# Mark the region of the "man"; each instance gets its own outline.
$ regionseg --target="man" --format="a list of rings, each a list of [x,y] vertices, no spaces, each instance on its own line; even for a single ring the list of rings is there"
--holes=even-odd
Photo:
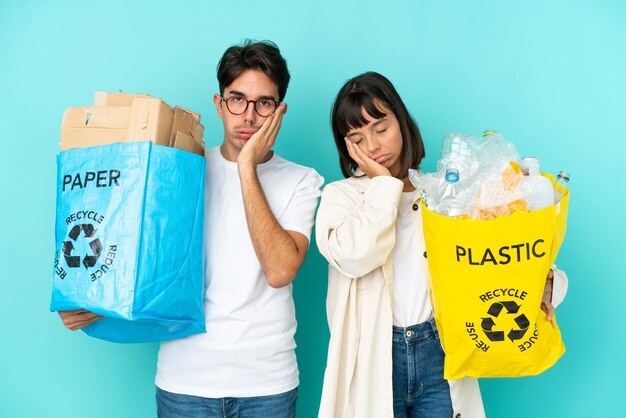
[[[290,78],[286,63],[279,50],[272,42],[247,42],[242,46],[233,46],[225,52],[218,66],[219,93],[212,98],[225,129],[222,146],[207,150],[207,168],[205,202],[205,308],[207,332],[161,344],[156,380],[158,417],[295,417],[298,379],[294,337],[296,324],[291,284],[305,257],[323,178],[313,170],[284,160],[271,151],[288,106],[283,101]],[[80,324],[87,323],[96,318],[85,317]],[[68,318],[65,322],[69,329],[75,324]]]

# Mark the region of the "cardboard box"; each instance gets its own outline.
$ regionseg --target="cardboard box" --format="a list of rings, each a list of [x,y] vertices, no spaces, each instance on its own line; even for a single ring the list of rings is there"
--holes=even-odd
[[[66,150],[72,148],[80,148],[90,146],[103,145],[126,141],[131,112],[131,107],[119,107],[89,106],[87,107],[73,107],[66,110],[63,116],[61,139],[61,150]]]
[[[193,139],[191,136],[180,131],[178,131],[173,144],[172,147],[194,153],[201,156],[204,156],[205,151],[203,146]]]
[[[132,101],[132,106],[94,106],[69,108],[64,115],[61,133],[61,150],[66,150],[71,148],[104,145],[121,142],[151,141],[156,144],[168,146],[173,117],[173,109],[160,99],[135,97]]]
[[[132,106],[132,102],[134,98],[151,98],[152,96],[145,94],[128,94],[120,92],[102,92],[96,91],[94,97],[94,105],[99,106]]]
[[[134,98],[132,102],[129,126],[128,127],[127,142],[146,141],[152,141],[153,143],[165,146],[169,146],[170,140],[170,135],[174,113],[173,109],[162,100],[154,98]]]
[[[119,142],[131,142],[150,141],[159,145],[174,147],[204,156],[203,126],[200,122],[200,114],[178,106],[173,109],[164,101],[146,94],[130,94],[111,92],[96,92],[94,98],[95,106],[72,107],[64,113],[61,134],[61,150],[111,144]]]
[[[181,132],[189,136],[204,148],[204,143],[203,138],[204,128],[200,121],[200,115],[187,109],[175,105],[174,110],[174,115],[169,144],[170,146],[174,146],[174,142],[178,132]]]

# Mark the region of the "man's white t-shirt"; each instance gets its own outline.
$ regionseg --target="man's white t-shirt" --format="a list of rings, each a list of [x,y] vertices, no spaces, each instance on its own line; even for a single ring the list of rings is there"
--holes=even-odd
[[[402,193],[395,225],[396,239],[392,254],[394,284],[393,301],[393,322],[394,326],[406,327],[427,321],[433,316],[432,305],[428,294],[427,273],[428,265],[424,254],[426,250],[423,236],[421,214],[422,209],[418,199],[420,195],[418,191]]]
[[[295,311],[291,285],[277,289],[269,286],[254,250],[246,222],[240,181],[236,163],[225,160],[218,147],[207,150],[207,164],[205,198],[205,315],[207,332],[181,339],[161,343],[158,359],[156,386],[170,392],[211,398],[263,396],[278,394],[294,389],[299,383],[294,336],[296,329]],[[323,179],[315,170],[294,164],[274,154],[269,161],[257,166],[258,177],[271,210],[283,229],[301,233],[309,239]]]

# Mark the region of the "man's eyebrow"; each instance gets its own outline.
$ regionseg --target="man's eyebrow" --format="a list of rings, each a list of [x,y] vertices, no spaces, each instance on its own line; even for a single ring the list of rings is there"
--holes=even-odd
[[[247,96],[242,92],[235,90],[231,90],[228,92],[232,95],[235,95],[245,97]]]
[[[255,100],[270,100],[277,101],[274,96],[268,95],[263,95],[259,97]],[[245,94],[242,92],[235,90],[231,90],[228,92],[232,95],[240,96],[246,98],[247,98],[246,94]]]

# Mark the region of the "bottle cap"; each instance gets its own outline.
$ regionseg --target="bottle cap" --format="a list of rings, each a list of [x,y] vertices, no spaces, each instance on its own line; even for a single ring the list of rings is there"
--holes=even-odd
[[[449,183],[455,183],[459,181],[459,170],[455,168],[449,168],[446,170],[445,177],[445,181]]]
[[[560,171],[557,176],[557,178],[561,178],[563,179],[567,182],[569,182],[570,178],[570,176],[569,172],[565,171]]]

